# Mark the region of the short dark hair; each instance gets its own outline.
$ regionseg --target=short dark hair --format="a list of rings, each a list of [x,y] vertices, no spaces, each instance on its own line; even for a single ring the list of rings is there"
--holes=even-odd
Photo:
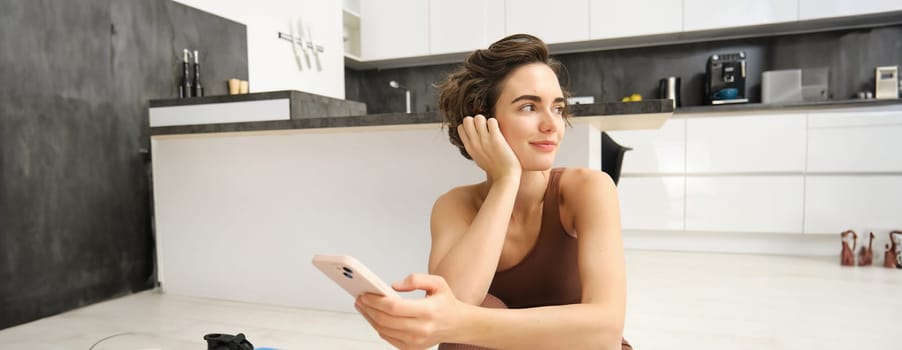
[[[559,77],[563,67],[560,62],[550,57],[546,44],[537,37],[526,34],[514,34],[497,41],[485,49],[476,50],[467,57],[463,65],[453,72],[442,82],[436,85],[440,92],[438,106],[443,118],[443,126],[448,128],[449,141],[457,147],[465,158],[472,159],[466,150],[457,131],[457,126],[461,124],[464,117],[481,114],[488,118],[494,118],[496,104],[501,92],[502,83],[513,70],[524,65],[535,63],[544,63]],[[569,117],[569,110],[565,107],[564,117]],[[568,93],[564,90],[564,95],[568,98]]]

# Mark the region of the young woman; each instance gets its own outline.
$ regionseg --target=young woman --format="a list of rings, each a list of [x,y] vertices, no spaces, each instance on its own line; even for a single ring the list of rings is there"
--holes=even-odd
[[[626,283],[617,194],[611,178],[598,170],[552,167],[568,118],[566,101],[557,76],[560,64],[549,57],[546,45],[535,36],[514,34],[470,55],[463,66],[440,84],[440,106],[452,144],[487,173],[485,182],[454,188],[435,200],[431,220],[432,245],[429,260],[429,274],[414,274],[392,285],[398,291],[424,290],[427,297],[421,300],[398,300],[372,295],[359,296],[355,306],[385,340],[401,349],[421,349],[440,344],[440,349],[631,349],[622,337],[625,313]]]

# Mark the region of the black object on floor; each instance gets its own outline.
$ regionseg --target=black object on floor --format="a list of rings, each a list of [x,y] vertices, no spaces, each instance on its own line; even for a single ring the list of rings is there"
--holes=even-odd
[[[623,146],[614,141],[606,132],[602,132],[601,151],[602,155],[601,164],[601,169],[611,177],[616,185],[619,181],[624,155],[627,151],[632,150],[632,148]]]
[[[204,340],[206,340],[208,345],[208,350],[253,350],[254,348],[252,344],[246,339],[245,335],[241,333],[234,335],[212,333],[204,336]]]

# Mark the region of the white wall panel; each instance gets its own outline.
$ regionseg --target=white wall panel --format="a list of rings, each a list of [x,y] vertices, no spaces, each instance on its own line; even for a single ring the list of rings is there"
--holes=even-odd
[[[749,232],[801,233],[803,229],[802,225],[804,180],[803,176],[735,176],[725,177],[689,176],[686,180],[686,229],[692,231]]]
[[[874,230],[876,234],[882,231],[902,230],[902,176],[809,176],[806,181],[805,233],[837,234],[848,229],[857,229]]]
[[[686,119],[678,119],[670,118],[660,129],[644,130],[610,131],[608,133],[614,141],[623,146],[633,148],[624,155],[624,161],[622,167],[622,174],[683,173],[685,169],[685,154],[686,140],[685,133]]]
[[[668,176],[666,177],[621,177],[618,186],[618,192],[621,208],[621,224],[623,229],[672,230],[684,230],[684,184],[685,178],[681,176]]]
[[[845,172],[902,171],[902,111],[868,112],[856,112],[820,113],[809,115],[809,130],[807,167],[809,172]]]
[[[687,173],[708,172],[802,172],[805,168],[806,118],[804,114],[781,114],[779,115],[768,115],[691,118],[687,120]]]
[[[297,90],[341,99],[345,99],[344,72],[344,58],[342,2],[336,1],[296,0],[262,0],[251,2],[235,0],[219,0],[215,1],[195,0],[174,0],[180,3],[242,23],[247,26],[249,87],[251,92],[283,90]],[[291,33],[291,21],[301,19],[304,25],[308,27],[316,44],[323,46],[324,52],[320,53],[321,71],[316,70],[315,64],[311,63],[312,69],[299,70],[290,42],[277,38],[277,32]],[[206,82],[205,84],[223,84],[226,82]]]

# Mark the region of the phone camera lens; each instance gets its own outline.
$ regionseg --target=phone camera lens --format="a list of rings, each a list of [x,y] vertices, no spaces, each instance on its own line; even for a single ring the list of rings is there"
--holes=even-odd
[[[353,279],[353,275],[351,275],[351,274],[347,272],[343,272],[343,275],[348,278],[351,279]]]
[[[350,274],[350,273],[354,273],[353,272],[350,268],[346,267],[342,267],[343,271]]]

